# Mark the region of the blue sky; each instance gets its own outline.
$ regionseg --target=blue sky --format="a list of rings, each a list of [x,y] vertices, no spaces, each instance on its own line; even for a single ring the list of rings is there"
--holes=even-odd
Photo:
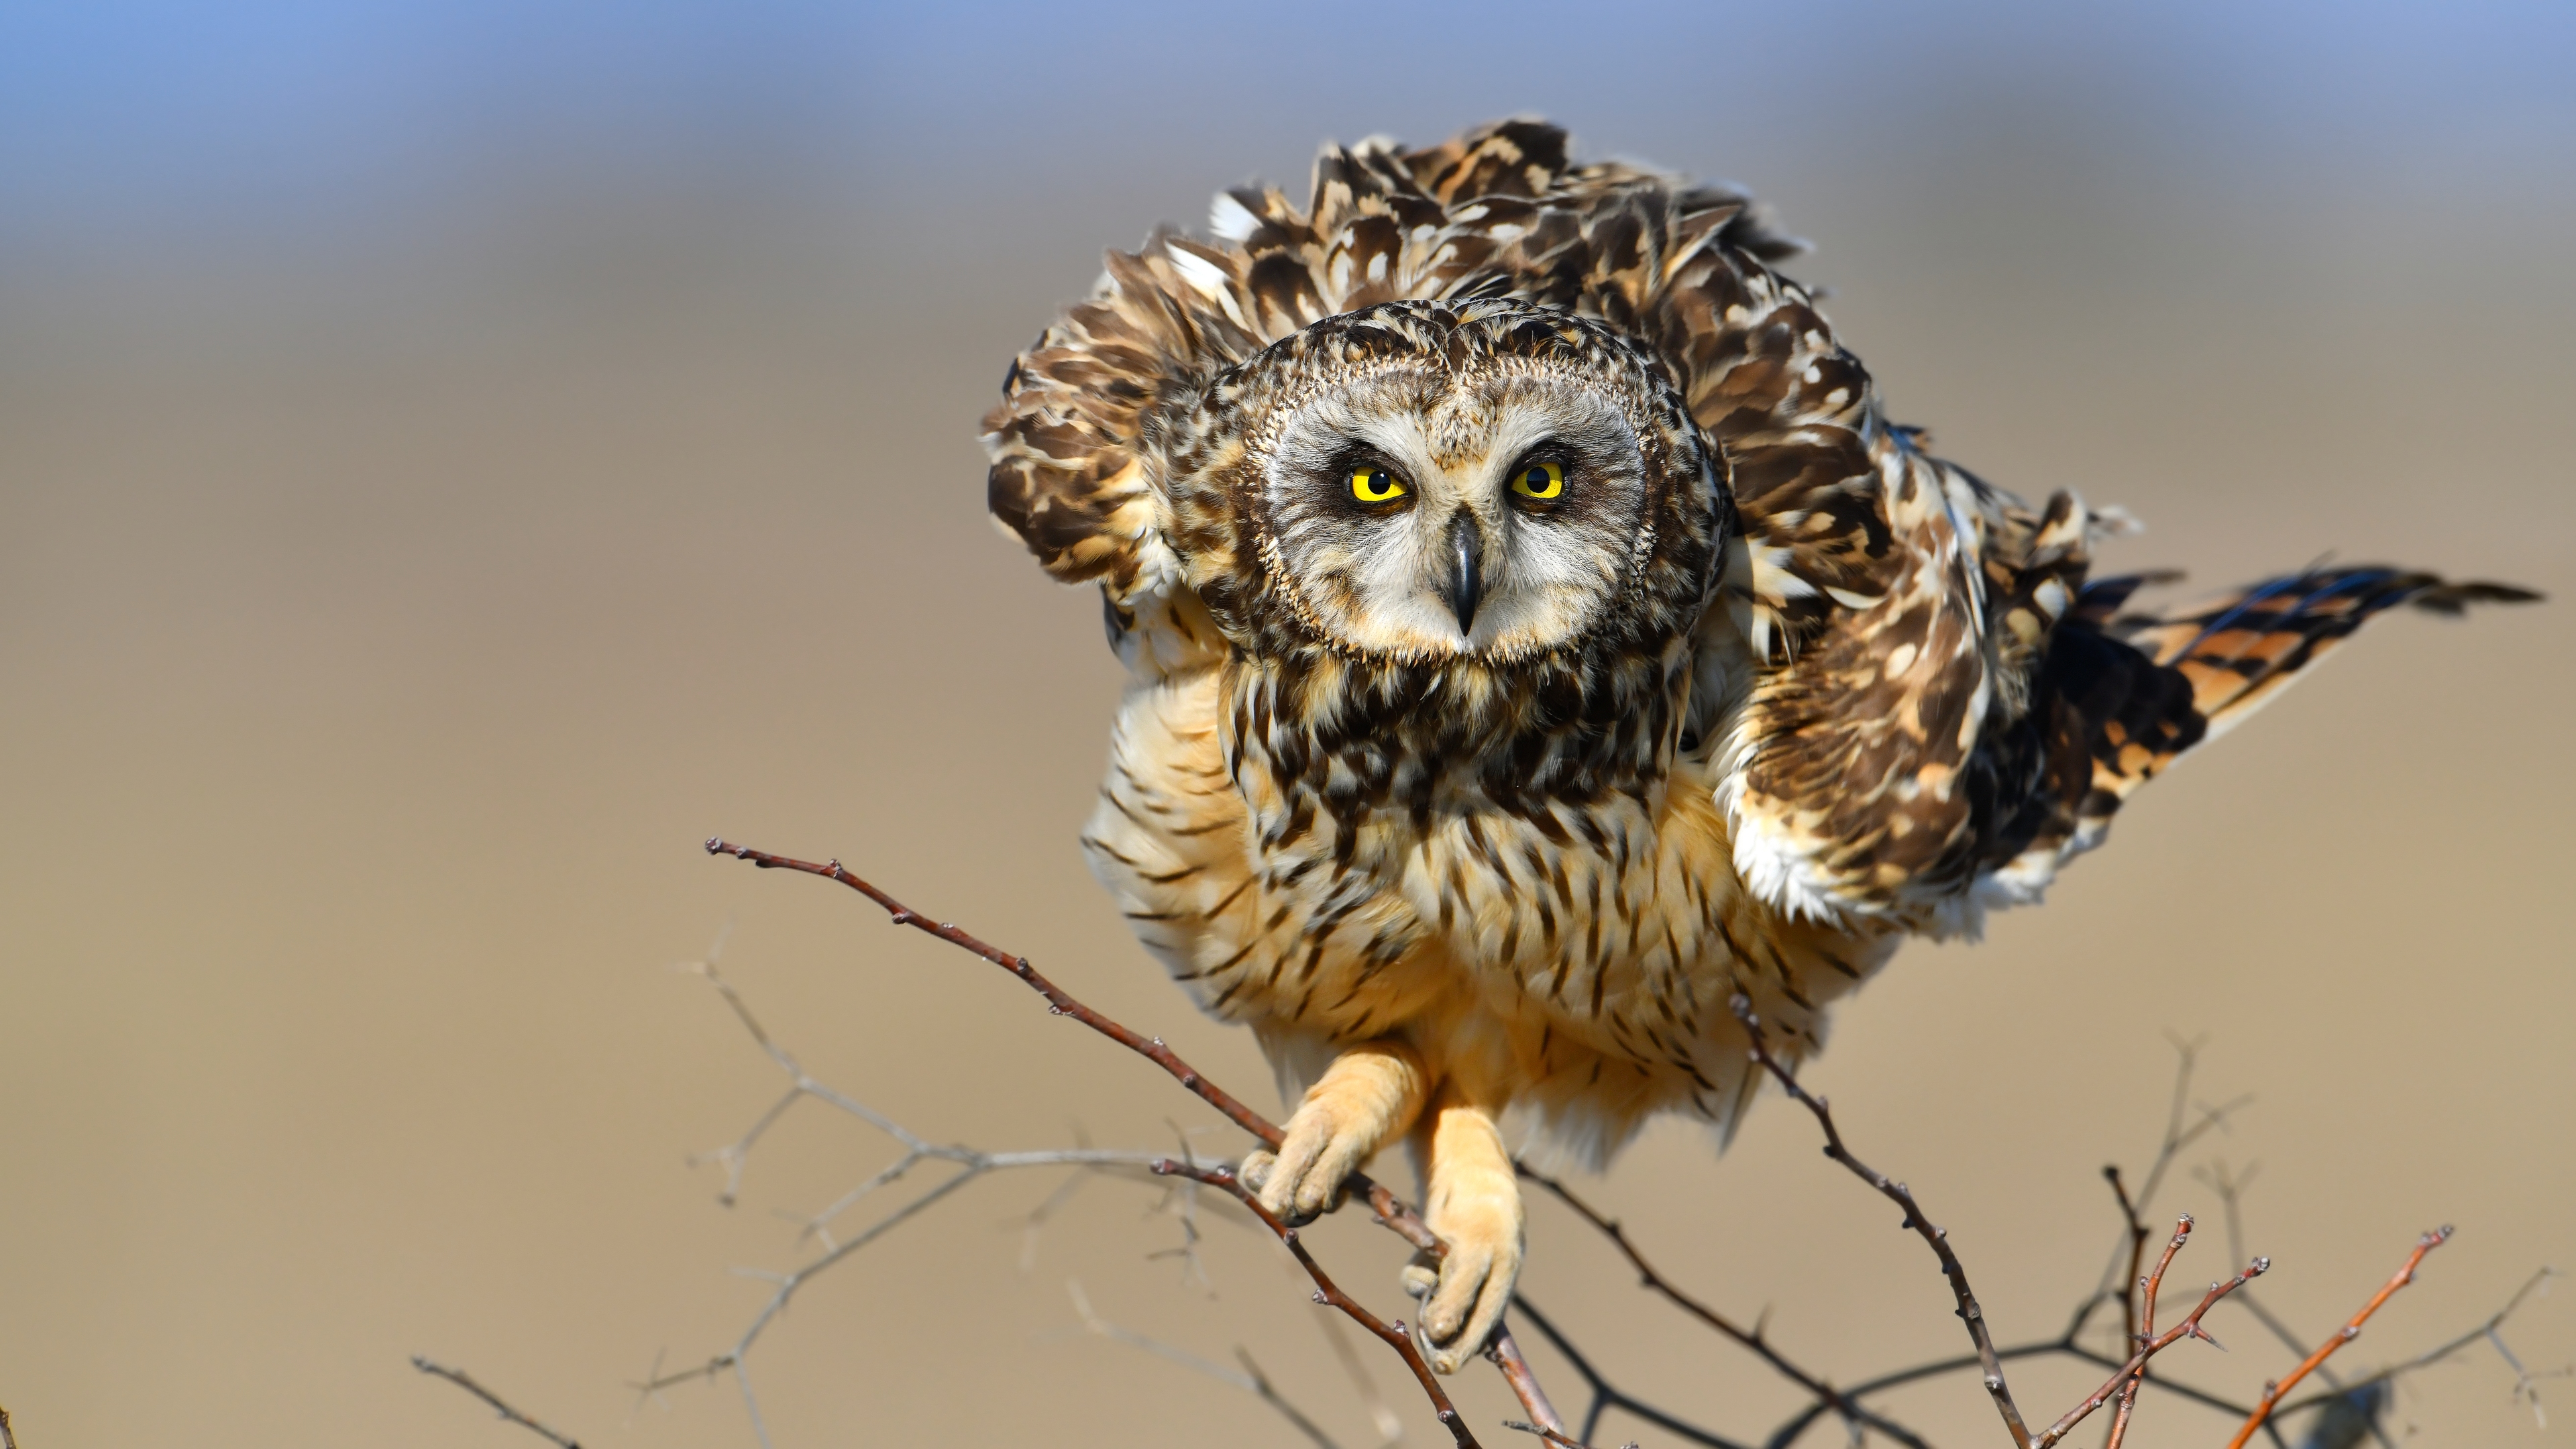
[[[1294,178],[1315,138],[1387,131],[1423,137],[1488,114],[1538,109],[1629,151],[1706,172],[1782,171],[1828,154],[1894,170],[1931,148],[2011,143],[2252,186],[2474,175],[2486,183],[2565,189],[2576,148],[2576,6],[1901,5],[1303,6],[1296,21],[1258,27],[1232,8],[1170,4],[847,7],[771,3],[479,4],[67,4],[0,7],[0,241],[253,235],[435,201],[497,170],[613,178],[760,171],[865,187],[892,174],[1037,194],[1125,163],[1180,161]]]

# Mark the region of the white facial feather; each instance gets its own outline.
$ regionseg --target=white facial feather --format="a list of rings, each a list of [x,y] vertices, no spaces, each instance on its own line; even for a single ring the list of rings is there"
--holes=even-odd
[[[1265,460],[1266,503],[1283,563],[1316,617],[1349,644],[1367,653],[1420,659],[1472,654],[1495,659],[1524,657],[1575,642],[1597,622],[1621,588],[1647,499],[1641,446],[1620,405],[1591,380],[1515,371],[1459,377],[1401,368],[1326,389],[1297,408],[1272,434],[1278,441]],[[1473,521],[1481,547],[1482,596],[1470,632],[1462,632],[1445,590],[1456,566],[1451,529],[1462,514]],[[1513,498],[1511,474],[1536,455],[1563,463],[1566,494],[1553,508],[1534,508]],[[1392,468],[1408,491],[1403,504],[1384,509],[1359,508],[1348,496],[1348,472],[1363,460]]]

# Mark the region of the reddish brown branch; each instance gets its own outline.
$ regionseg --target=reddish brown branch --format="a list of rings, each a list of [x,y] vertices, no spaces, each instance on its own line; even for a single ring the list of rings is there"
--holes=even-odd
[[[2139,1312],[2138,1287],[2145,1280],[2142,1276],[2144,1253],[2151,1234],[2141,1211],[2142,1205],[2130,1196],[2118,1165],[2106,1165],[2102,1171],[2122,1212],[2129,1241],[2129,1260],[2121,1294],[2123,1344],[2133,1347],[2140,1341],[2141,1323]]]
[[[1815,1117],[1826,1138],[1824,1153],[1900,1206],[1905,1215],[1901,1226],[1917,1232],[1932,1249],[1955,1296],[1957,1313],[1967,1328],[1979,1360],[1982,1380],[2018,1449],[2034,1449],[2033,1439],[2011,1394],[1985,1318],[1959,1259],[1946,1242],[1946,1232],[1931,1223],[1904,1182],[1895,1182],[1861,1162],[1845,1147],[1826,1103],[1802,1089],[1791,1072],[1771,1054],[1748,997],[1736,995],[1730,1004],[1734,1014],[1746,1027],[1754,1060]]]
[[[1565,1430],[1564,1421],[1548,1397],[1514,1338],[1506,1331],[1496,1333],[1489,1343],[1484,1355],[1496,1365],[1541,1432],[1562,1436]]]
[[[2194,1220],[2187,1214],[2178,1218],[2176,1229],[2151,1274],[2140,1279],[2137,1327],[2128,1340],[2135,1348],[2153,1340],[2156,1300],[2164,1275],[2193,1230]],[[2146,1364],[2141,1362],[2138,1371],[2130,1376],[2120,1393],[2120,1403],[2104,1449],[2121,1448],[2146,1371]],[[2116,1169],[2106,1169],[2116,1190],[2121,1188]],[[2124,1207],[2136,1219],[2124,1189],[2119,1193]]]
[[[2416,1269],[2428,1253],[2448,1240],[2454,1230],[2448,1225],[2423,1235],[2401,1267],[2341,1329],[2307,1356],[2286,1378],[2267,1384],[2259,1402],[2226,1448],[2241,1449],[2262,1427],[2285,1394],[2340,1347],[2358,1337],[2364,1323],[2397,1291],[2411,1283]]]
[[[2203,1315],[2219,1301],[2269,1269],[2269,1259],[2259,1258],[2225,1282],[2213,1283],[2189,1316],[2175,1327],[2140,1344],[2135,1353],[2102,1386],[2030,1442],[2032,1449],[2048,1449],[2137,1378],[2147,1362],[2172,1344],[2188,1337],[2209,1338],[2200,1326]]]
[[[834,860],[818,863],[767,853],[712,837],[705,842],[706,851],[750,862],[763,869],[786,869],[840,882],[888,912],[892,924],[911,926],[1008,971],[1047,999],[1051,1013],[1077,1021],[1160,1066],[1185,1088],[1271,1148],[1279,1147],[1283,1131],[1190,1066],[1157,1037],[1148,1038],[1082,1003],[1036,970],[1026,957],[1008,953],[947,922],[933,923]],[[1366,1198],[1375,1220],[1434,1258],[1446,1256],[1447,1244],[1387,1187],[1356,1171],[1346,1180],[1350,1190]],[[1555,1420],[1555,1414],[1506,1325],[1498,1322],[1488,1345],[1525,1410],[1544,1423]]]
[[[1401,1321],[1391,1324],[1379,1318],[1338,1287],[1303,1244],[1299,1232],[1271,1213],[1229,1168],[1204,1166],[1165,1159],[1153,1163],[1152,1170],[1159,1175],[1183,1177],[1230,1192],[1281,1240],[1315,1284],[1314,1301],[1333,1307],[1399,1352],[1460,1449],[1481,1449]]]
[[[948,923],[932,923],[867,881],[847,871],[836,858],[821,864],[762,852],[711,837],[704,845],[708,853],[729,855],[765,869],[786,869],[832,879],[860,893],[888,912],[892,924],[913,927],[1010,972],[1045,998],[1054,1014],[1070,1017],[1156,1063],[1192,1092],[1239,1126],[1275,1148],[1281,1142],[1281,1130],[1221,1088],[1206,1080],[1158,1038],[1147,1038],[1078,1001],[1033,968],[1027,958],[1010,954]]]

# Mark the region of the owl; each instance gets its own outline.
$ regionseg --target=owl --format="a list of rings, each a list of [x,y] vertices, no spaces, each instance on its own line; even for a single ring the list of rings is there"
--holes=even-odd
[[[1819,1046],[1831,1005],[1877,972],[1906,937],[1975,934],[1987,911],[2034,902],[2143,781],[2251,713],[2376,612],[2531,598],[2522,590],[2383,567],[2309,568],[2182,609],[2132,609],[2149,576],[2092,577],[2093,548],[2134,525],[2063,490],[2034,505],[1930,454],[1922,432],[1894,423],[1807,290],[1773,269],[1797,250],[1744,195],[1619,163],[1574,164],[1557,128],[1515,119],[1421,150],[1377,140],[1322,152],[1303,211],[1274,188],[1220,194],[1207,240],[1160,230],[1018,355],[985,426],[991,512],[1058,581],[1095,586],[1128,681],[1083,849],[1144,946],[1211,1014],[1249,1026],[1297,1103],[1279,1149],[1246,1160],[1243,1180],[1291,1223],[1329,1209],[1344,1178],[1393,1141],[1413,1149],[1426,1217],[1449,1251],[1405,1270],[1433,1365],[1449,1373],[1480,1348],[1507,1302],[1525,1250],[1516,1150],[1602,1164],[1655,1113],[1683,1112],[1729,1133],[1758,1083],[1732,999],[1747,997],[1790,1062]]]

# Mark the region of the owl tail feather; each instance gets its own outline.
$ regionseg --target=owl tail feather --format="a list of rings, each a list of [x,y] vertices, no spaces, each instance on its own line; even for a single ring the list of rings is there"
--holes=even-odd
[[[2155,613],[2115,615],[2102,630],[2146,654],[2158,667],[2179,673],[2191,688],[2191,709],[2207,723],[2202,739],[2216,738],[2268,701],[2377,613],[2404,605],[2447,616],[2460,616],[2470,604],[2530,602],[2542,596],[2526,588],[2490,582],[2449,582],[2436,575],[2381,566],[2317,568],[2268,580],[2199,603]],[[2097,592],[2122,598],[2138,581],[2111,578],[2087,589],[2083,603],[2094,604]]]

